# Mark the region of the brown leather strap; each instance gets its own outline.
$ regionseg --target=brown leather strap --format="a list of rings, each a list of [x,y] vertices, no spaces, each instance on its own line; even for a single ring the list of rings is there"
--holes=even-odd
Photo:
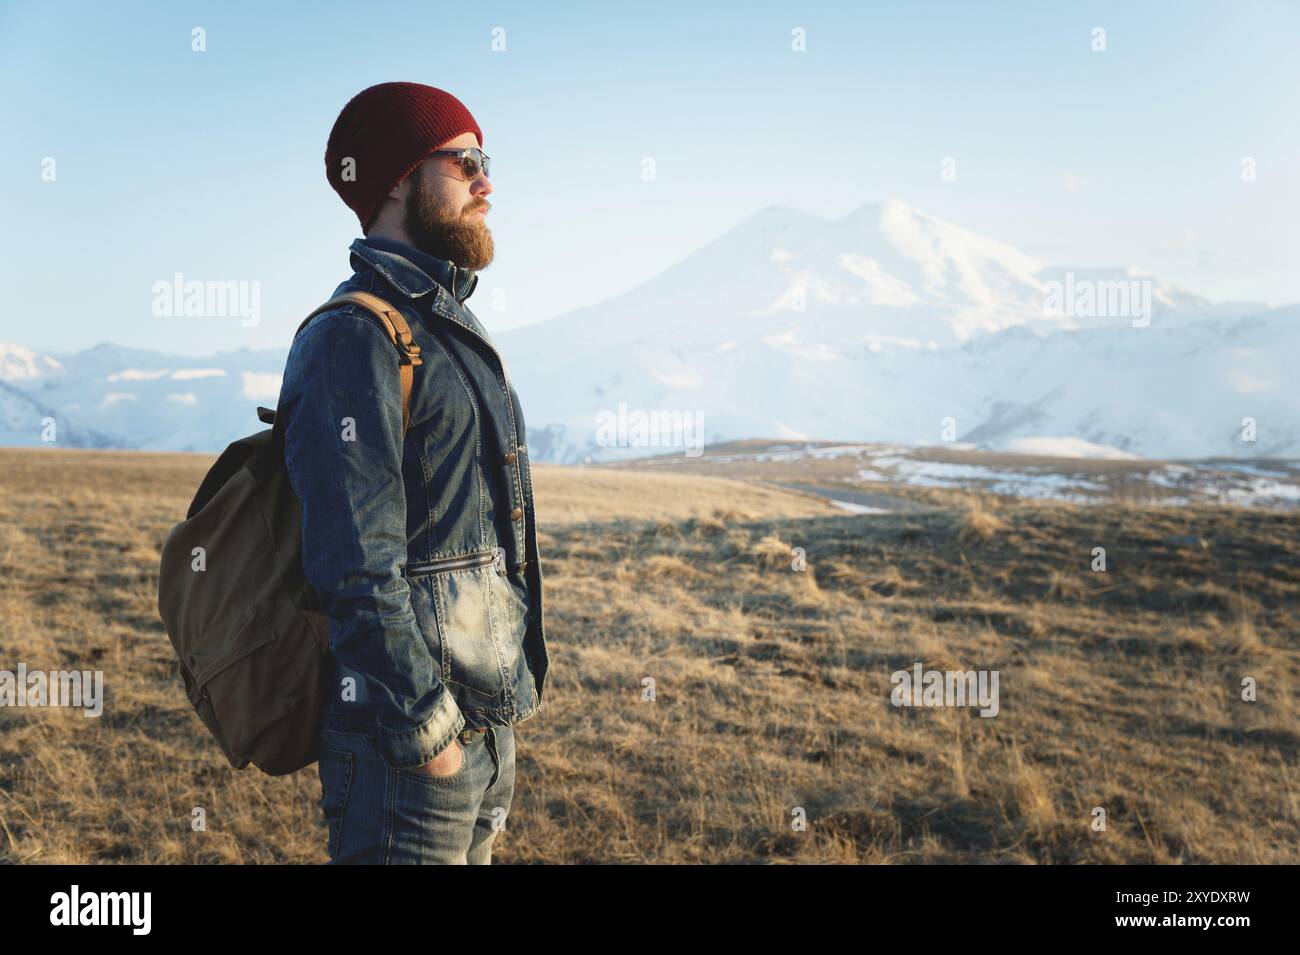
[[[325,303],[306,317],[295,332],[295,338],[313,317],[323,312],[351,304],[357,305],[374,315],[399,354],[399,372],[401,380],[403,427],[404,435],[408,426],[410,401],[413,379],[413,367],[422,363],[419,346],[415,343],[409,326],[401,312],[383,299],[370,293],[357,291],[344,294]]]

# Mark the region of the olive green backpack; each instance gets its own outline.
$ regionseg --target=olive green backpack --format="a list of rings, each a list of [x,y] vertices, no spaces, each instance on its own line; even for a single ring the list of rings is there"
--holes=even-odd
[[[329,656],[328,621],[303,573],[301,508],[285,467],[282,422],[276,410],[258,407],[258,418],[273,427],[231,443],[204,477],[183,521],[171,530],[161,551],[158,604],[160,615],[177,657],[187,697],[233,767],[241,770],[251,762],[270,776],[292,773],[316,761],[322,706],[328,691]],[[356,291],[331,300],[303,320],[294,337],[321,311],[357,304],[386,331],[397,353],[406,430],[414,366],[422,363],[407,322],[396,308],[374,295]]]

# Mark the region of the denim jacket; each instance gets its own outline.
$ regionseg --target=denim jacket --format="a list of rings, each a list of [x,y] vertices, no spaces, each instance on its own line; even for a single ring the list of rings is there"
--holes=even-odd
[[[329,707],[363,713],[389,766],[407,770],[429,762],[465,728],[513,724],[534,715],[540,704],[548,660],[543,628],[542,585],[524,421],[517,394],[490,336],[464,303],[478,276],[443,260],[420,256],[430,274],[382,240],[357,239],[351,246],[352,275],[333,292],[369,291],[403,312],[423,362],[414,368],[408,431],[403,439],[398,353],[384,332],[360,307],[348,306],[319,314],[301,330],[290,348],[277,409],[284,423],[285,459],[292,487],[302,504],[303,569],[326,614],[338,688]],[[495,387],[471,387],[470,370]]]

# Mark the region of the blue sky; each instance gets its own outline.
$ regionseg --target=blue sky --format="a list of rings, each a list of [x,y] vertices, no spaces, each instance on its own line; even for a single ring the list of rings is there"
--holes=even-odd
[[[74,350],[105,341],[191,354],[286,345],[298,321],[348,275],[346,248],[360,229],[324,179],[323,152],[330,127],[346,99],[376,81],[410,80],[449,89],[475,113],[494,164],[491,224],[498,252],[469,304],[493,331],[544,319],[625,291],[772,203],[836,218],[869,201],[893,197],[1058,264],[1140,266],[1210,298],[1299,302],[1300,142],[1300,4],[1294,3],[583,3],[52,3],[0,1],[0,244],[7,298],[0,339],[43,350]],[[260,322],[250,328],[231,318],[167,319],[152,315],[153,284],[181,272],[187,279],[260,282]],[[957,158],[957,182],[941,181],[940,161]],[[1091,51],[1092,28],[1106,29],[1106,52]],[[642,181],[642,158],[655,158],[657,181]],[[206,53],[190,49],[195,26],[206,30]],[[790,50],[795,27],[806,30],[807,52]],[[1242,182],[1242,158],[1255,160],[1257,180]],[[56,181],[41,181],[46,156],[55,159]],[[506,50],[492,50],[493,28],[504,28]]]

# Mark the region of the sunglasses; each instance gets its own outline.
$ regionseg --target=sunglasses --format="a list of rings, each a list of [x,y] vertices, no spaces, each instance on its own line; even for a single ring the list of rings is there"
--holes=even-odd
[[[481,170],[484,175],[489,175],[489,167],[490,159],[482,150],[476,147],[470,147],[462,149],[456,149],[436,150],[428,155],[439,155],[455,157],[459,160],[458,164],[466,181],[474,179]]]

